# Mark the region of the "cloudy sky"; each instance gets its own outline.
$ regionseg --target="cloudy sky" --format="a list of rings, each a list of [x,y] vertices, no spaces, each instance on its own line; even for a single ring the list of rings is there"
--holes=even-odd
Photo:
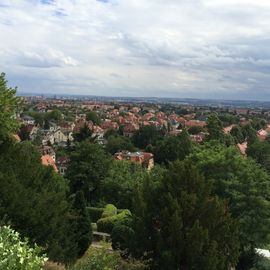
[[[17,85],[20,92],[82,94],[114,96],[140,96],[243,99],[270,100],[270,0],[264,0],[10,0],[0,1],[0,70],[6,73],[11,86]]]

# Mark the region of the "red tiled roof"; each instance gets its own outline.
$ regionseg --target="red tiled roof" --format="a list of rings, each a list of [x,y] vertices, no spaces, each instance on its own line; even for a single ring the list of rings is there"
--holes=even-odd
[[[52,166],[54,170],[54,171],[58,172],[58,170],[55,163],[53,159],[50,155],[44,155],[41,157],[41,161],[43,165],[48,166]]]

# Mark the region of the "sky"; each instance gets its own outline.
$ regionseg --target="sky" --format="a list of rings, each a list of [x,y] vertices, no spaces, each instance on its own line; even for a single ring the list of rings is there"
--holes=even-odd
[[[35,93],[82,94],[110,96],[197,98],[270,100],[270,0],[264,0],[9,0],[0,0],[0,72],[5,72],[11,86],[18,86],[19,92]]]

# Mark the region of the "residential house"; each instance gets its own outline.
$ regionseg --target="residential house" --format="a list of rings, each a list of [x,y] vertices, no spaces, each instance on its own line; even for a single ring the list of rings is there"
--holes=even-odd
[[[132,137],[134,133],[138,130],[139,130],[139,125],[137,124],[131,123],[129,123],[125,125],[123,131],[123,135],[128,137]]]
[[[29,138],[32,140],[34,140],[36,138],[38,130],[39,130],[38,127],[33,124],[27,124],[25,128],[26,130],[29,134]]]
[[[58,172],[58,170],[54,160],[53,159],[50,155],[46,154],[47,155],[43,155],[41,158],[41,161],[43,165],[47,166],[51,166],[55,172]]]
[[[35,119],[33,117],[26,115],[24,116],[21,117],[21,118],[23,121],[24,125],[34,125],[35,123]]]
[[[114,159],[117,160],[125,160],[139,164],[146,168],[148,169],[146,170],[151,170],[154,166],[154,160],[153,155],[152,153],[144,152],[136,152],[122,151],[114,154]]]
[[[70,161],[68,157],[64,156],[60,156],[62,157],[57,158],[57,162],[56,163],[59,173],[64,176],[66,172],[68,165],[69,161]]]
[[[116,130],[120,128],[119,127],[118,123],[107,119],[101,124],[101,127],[103,130],[112,129]]]

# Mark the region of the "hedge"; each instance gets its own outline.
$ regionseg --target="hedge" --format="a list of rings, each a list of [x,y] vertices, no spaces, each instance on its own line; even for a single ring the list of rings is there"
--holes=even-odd
[[[110,217],[116,215],[117,215],[117,208],[112,204],[107,204],[105,207],[104,212],[102,214],[102,218],[105,218]]]
[[[121,222],[125,219],[131,216],[131,212],[128,210],[123,210],[122,212],[116,215],[99,219],[97,222],[97,230],[100,232],[111,233],[113,229],[113,228],[117,222]]]
[[[105,208],[89,207],[87,207],[87,211],[89,216],[92,223],[96,223],[102,216],[102,215],[105,210]],[[117,214],[121,213],[127,209],[117,209]]]

